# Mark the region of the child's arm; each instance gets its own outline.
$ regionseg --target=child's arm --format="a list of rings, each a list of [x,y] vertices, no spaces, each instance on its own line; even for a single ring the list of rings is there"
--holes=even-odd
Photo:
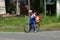
[[[34,17],[35,19],[36,17],[35,13],[34,15],[33,13]]]

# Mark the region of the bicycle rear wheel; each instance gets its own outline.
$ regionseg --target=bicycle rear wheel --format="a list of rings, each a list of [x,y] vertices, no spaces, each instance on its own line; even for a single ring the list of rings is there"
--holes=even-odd
[[[26,34],[29,30],[29,24],[27,23],[24,27],[24,32],[26,32]]]
[[[40,24],[37,24],[36,27],[37,28],[37,32],[40,32]]]

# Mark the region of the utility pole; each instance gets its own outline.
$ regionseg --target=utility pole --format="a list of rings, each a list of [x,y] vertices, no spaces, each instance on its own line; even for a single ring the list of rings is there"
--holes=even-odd
[[[20,10],[19,6],[20,4],[19,0],[17,0],[17,8],[16,15],[20,15]]]
[[[28,10],[30,10],[30,0],[28,0]]]
[[[46,16],[46,0],[44,0],[44,16]]]

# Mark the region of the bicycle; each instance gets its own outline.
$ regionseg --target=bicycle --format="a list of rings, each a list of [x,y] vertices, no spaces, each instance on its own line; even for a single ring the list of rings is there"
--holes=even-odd
[[[40,23],[36,23],[36,28],[37,32],[40,32]]]
[[[25,20],[26,22],[24,26],[24,32],[28,32],[29,30],[29,20],[27,15],[25,18]]]
[[[29,30],[29,17],[27,16],[26,15],[25,20],[26,22],[24,26],[24,32],[26,32],[26,34]],[[38,32],[40,31],[40,23],[37,23],[36,26],[37,33]]]

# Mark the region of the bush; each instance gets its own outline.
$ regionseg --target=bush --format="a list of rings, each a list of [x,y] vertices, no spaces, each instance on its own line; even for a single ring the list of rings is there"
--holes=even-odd
[[[58,20],[56,16],[46,16],[45,18],[43,14],[39,15],[41,16],[41,25],[49,24],[52,23],[56,23],[60,22],[60,18],[59,16]]]

